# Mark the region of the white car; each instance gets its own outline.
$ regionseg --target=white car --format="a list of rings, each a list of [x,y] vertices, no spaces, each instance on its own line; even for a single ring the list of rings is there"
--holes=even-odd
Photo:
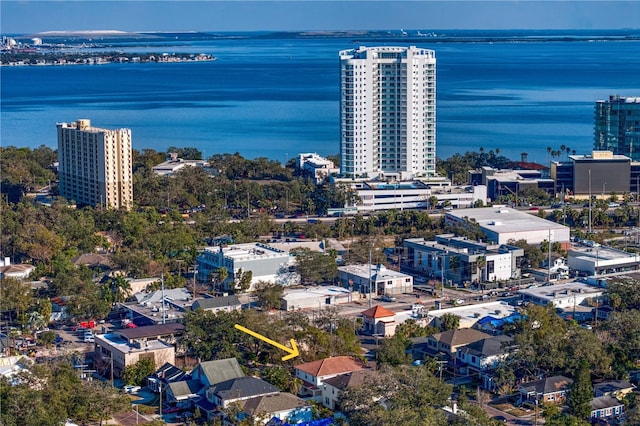
[[[141,386],[127,385],[123,387],[124,392],[132,394],[136,393],[141,390]]]

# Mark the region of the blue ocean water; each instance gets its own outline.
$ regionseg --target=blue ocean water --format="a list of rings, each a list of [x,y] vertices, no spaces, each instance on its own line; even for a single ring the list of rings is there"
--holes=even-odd
[[[80,65],[52,67],[3,67],[0,71],[1,128],[0,134],[2,146],[57,146],[55,123],[90,118],[95,126],[110,128],[126,127],[132,129],[134,148],[163,150],[170,146],[195,146],[208,155],[237,152],[248,158],[266,157],[283,162],[301,152],[317,152],[323,155],[339,153],[339,74],[338,51],[357,46],[351,38],[295,39],[264,38],[191,41],[169,45],[119,48],[130,51],[208,53],[217,57],[218,61],[197,63]],[[480,148],[499,149],[501,154],[517,160],[522,152],[529,153],[529,161],[548,162],[547,147],[568,146],[580,153],[589,153],[593,145],[593,114],[595,101],[613,94],[640,96],[640,41],[587,41],[438,43],[429,38],[418,45],[437,51],[437,155],[442,158]],[[370,45],[407,43],[395,42],[366,42]]]

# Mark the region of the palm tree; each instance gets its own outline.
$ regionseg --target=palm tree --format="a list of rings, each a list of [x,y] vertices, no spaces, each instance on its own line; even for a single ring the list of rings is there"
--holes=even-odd
[[[129,296],[132,290],[130,282],[122,275],[118,275],[117,277],[111,278],[110,283],[110,287],[112,291],[113,295],[113,300],[114,304],[124,302]]]
[[[478,256],[476,260],[476,265],[477,271],[479,275],[479,286],[483,295],[484,287],[483,281],[484,279],[484,269],[486,266],[486,257],[484,256]]]

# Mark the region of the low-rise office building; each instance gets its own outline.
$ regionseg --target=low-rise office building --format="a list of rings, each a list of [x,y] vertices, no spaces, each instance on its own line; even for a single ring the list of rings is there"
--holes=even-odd
[[[598,276],[623,272],[637,271],[640,266],[640,256],[636,253],[631,253],[609,247],[599,246],[591,246],[577,243],[573,245],[568,254],[568,265],[571,270],[582,272],[592,276]]]
[[[523,300],[544,306],[551,304],[557,308],[572,310],[570,309],[589,302],[594,303],[598,300],[602,301],[603,289],[579,282],[568,283],[522,289],[517,292]]]
[[[199,281],[207,283],[220,267],[225,268],[228,273],[228,277],[223,284],[228,289],[236,286],[240,271],[252,273],[251,288],[257,281],[263,281],[283,284],[291,284],[291,275],[288,269],[295,264],[295,259],[287,252],[262,243],[249,243],[224,246],[207,247],[197,258],[197,276]]]
[[[536,215],[501,206],[492,206],[494,207],[455,210],[447,211],[445,218],[446,223],[465,227],[478,225],[487,237],[488,241],[498,244],[507,244],[511,241],[525,240],[529,245],[536,245],[549,240],[553,243],[557,242],[567,247],[570,240],[570,228],[566,226],[541,218]]]
[[[325,181],[330,175],[339,173],[340,169],[336,167],[334,163],[330,160],[315,153],[303,153],[298,155],[296,163],[296,167],[312,176],[316,184],[319,184]]]
[[[183,326],[179,324],[166,324],[161,326],[152,326],[118,330],[108,333],[95,335],[94,340],[95,350],[105,361],[112,362],[114,375],[118,377],[126,366],[133,365],[143,359],[148,359],[154,362],[155,367],[168,363],[175,364],[175,336],[182,332]]]
[[[198,167],[202,168],[206,170],[209,168],[209,162],[202,160],[189,160],[178,158],[177,153],[170,153],[170,159],[151,168],[153,172],[160,176],[171,176],[180,170],[184,169],[186,167]]]
[[[469,286],[478,286],[481,282],[484,287],[491,287],[499,282],[520,278],[521,274],[521,261],[524,255],[524,249],[506,244],[498,245],[475,241],[462,237],[456,237],[452,234],[443,234],[435,237],[435,241],[426,241],[422,238],[405,239],[403,243],[404,248],[403,265],[411,270],[431,278],[443,279],[453,284]]]

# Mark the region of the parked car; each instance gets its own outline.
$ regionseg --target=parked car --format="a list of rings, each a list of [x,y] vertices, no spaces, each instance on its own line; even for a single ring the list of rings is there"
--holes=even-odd
[[[127,385],[123,387],[123,390],[127,393],[133,394],[136,393],[141,390],[141,386]]]
[[[384,294],[381,298],[382,301],[387,302],[396,302],[397,299],[394,297]]]
[[[175,413],[180,411],[182,410],[178,407],[169,407],[162,410],[163,414],[168,414]]]

